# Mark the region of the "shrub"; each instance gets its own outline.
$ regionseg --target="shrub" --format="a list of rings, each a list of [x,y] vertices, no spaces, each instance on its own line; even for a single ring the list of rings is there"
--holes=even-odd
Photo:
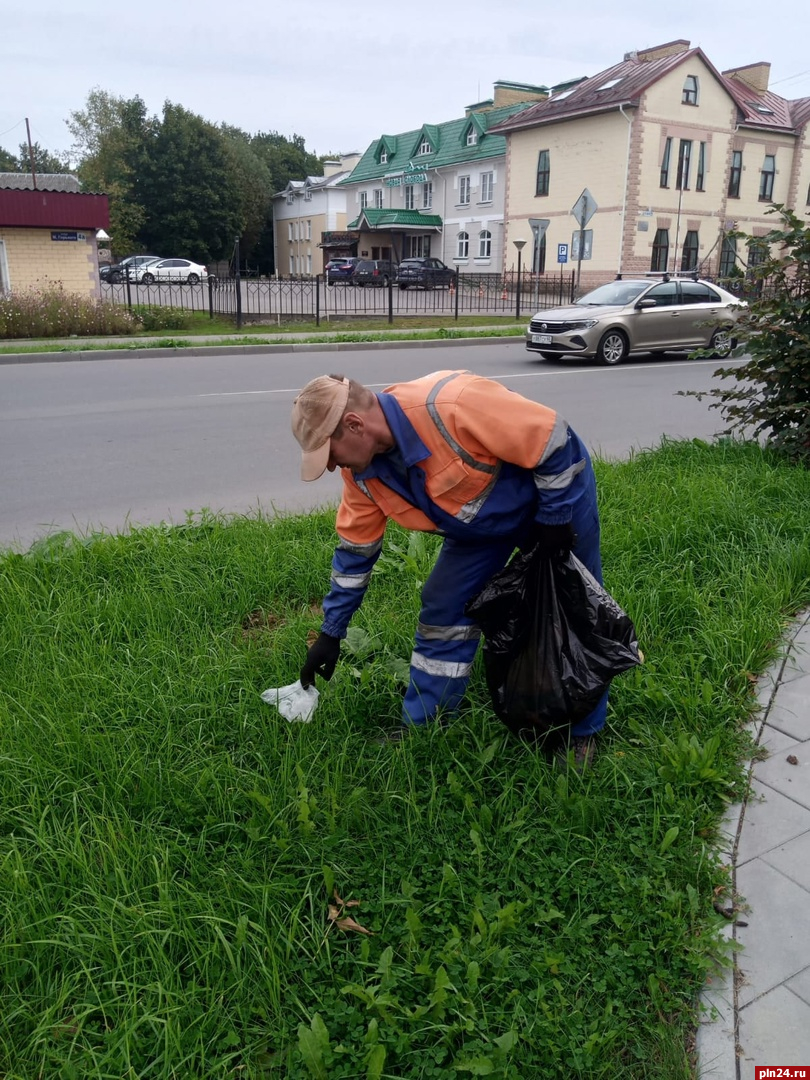
[[[135,306],[132,313],[139,322],[142,329],[146,331],[181,330],[188,329],[191,324],[191,312],[181,309],[175,309],[167,307],[153,306]]]
[[[0,297],[0,339],[133,334],[139,327],[138,321],[124,308],[92,297],[67,291],[61,283],[44,282],[37,286]]]
[[[693,394],[699,398],[708,396],[716,399],[710,407],[719,409],[729,425],[725,432],[763,436],[770,445],[795,461],[810,464],[810,228],[791,211],[776,203],[768,212],[780,214],[783,223],[763,237],[754,238],[742,233],[735,234],[769,251],[768,259],[747,271],[755,298],[738,322],[735,332],[751,359],[742,366],[718,369],[714,374],[723,379],[735,379],[735,386]]]

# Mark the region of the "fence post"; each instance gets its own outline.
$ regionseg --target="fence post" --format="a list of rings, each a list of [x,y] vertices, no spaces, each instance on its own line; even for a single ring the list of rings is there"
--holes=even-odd
[[[455,272],[454,291],[455,294],[454,299],[454,321],[458,322],[459,304],[459,290],[460,278],[458,268]]]
[[[213,295],[214,279],[212,275],[209,275],[208,280],[208,291],[209,313],[209,317],[212,321],[214,317],[213,302]]]
[[[130,269],[126,268],[125,275],[126,290],[127,300],[127,308],[131,311],[132,307],[131,288],[130,281],[129,270]]]
[[[320,276],[316,274],[315,277],[315,316],[316,326],[320,326]]]
[[[387,320],[390,326],[393,324],[393,276],[389,276],[387,286],[388,298],[388,316]]]

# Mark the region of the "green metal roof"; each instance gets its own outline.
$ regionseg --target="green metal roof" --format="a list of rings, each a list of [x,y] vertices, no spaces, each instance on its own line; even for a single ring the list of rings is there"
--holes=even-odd
[[[442,219],[440,215],[433,214],[427,215],[414,210],[371,209],[365,208],[346,228],[352,230],[360,229],[360,220],[364,218],[371,229],[397,227],[395,226],[408,227],[442,228]]]
[[[537,104],[537,99],[478,112],[437,125],[423,124],[420,128],[393,136],[383,135],[371,143],[352,172],[335,186],[372,180],[382,180],[386,175],[400,173],[409,166],[425,170],[484,160],[504,155],[506,148],[506,136],[487,133],[488,129],[518,113]],[[429,139],[433,153],[416,155],[423,136]],[[472,146],[466,146],[466,134],[471,125],[478,133],[478,141]],[[387,151],[387,162],[380,164],[381,150]]]

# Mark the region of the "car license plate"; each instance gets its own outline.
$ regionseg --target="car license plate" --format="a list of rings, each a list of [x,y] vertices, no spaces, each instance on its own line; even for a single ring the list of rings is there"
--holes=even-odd
[[[532,343],[544,345],[552,343],[552,336],[547,334],[532,334]]]

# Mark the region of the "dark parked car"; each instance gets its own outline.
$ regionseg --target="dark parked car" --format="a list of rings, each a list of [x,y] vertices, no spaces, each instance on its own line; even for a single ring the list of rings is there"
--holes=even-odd
[[[107,264],[99,267],[99,276],[101,281],[111,284],[117,284],[129,277],[134,280],[136,271],[143,266],[160,261],[161,257],[150,255],[138,255],[128,257],[113,265]]]
[[[357,262],[352,275],[352,282],[359,286],[366,286],[387,287],[390,281],[394,279],[396,272],[396,265],[389,260],[374,260],[362,259]]]
[[[330,284],[351,282],[355,267],[360,260],[356,257],[339,257],[331,259],[327,264],[326,269],[327,283]]]
[[[398,268],[395,280],[400,289],[406,289],[410,286],[426,288],[447,287],[455,280],[456,274],[455,270],[448,267],[437,258],[410,258],[402,261]]]

